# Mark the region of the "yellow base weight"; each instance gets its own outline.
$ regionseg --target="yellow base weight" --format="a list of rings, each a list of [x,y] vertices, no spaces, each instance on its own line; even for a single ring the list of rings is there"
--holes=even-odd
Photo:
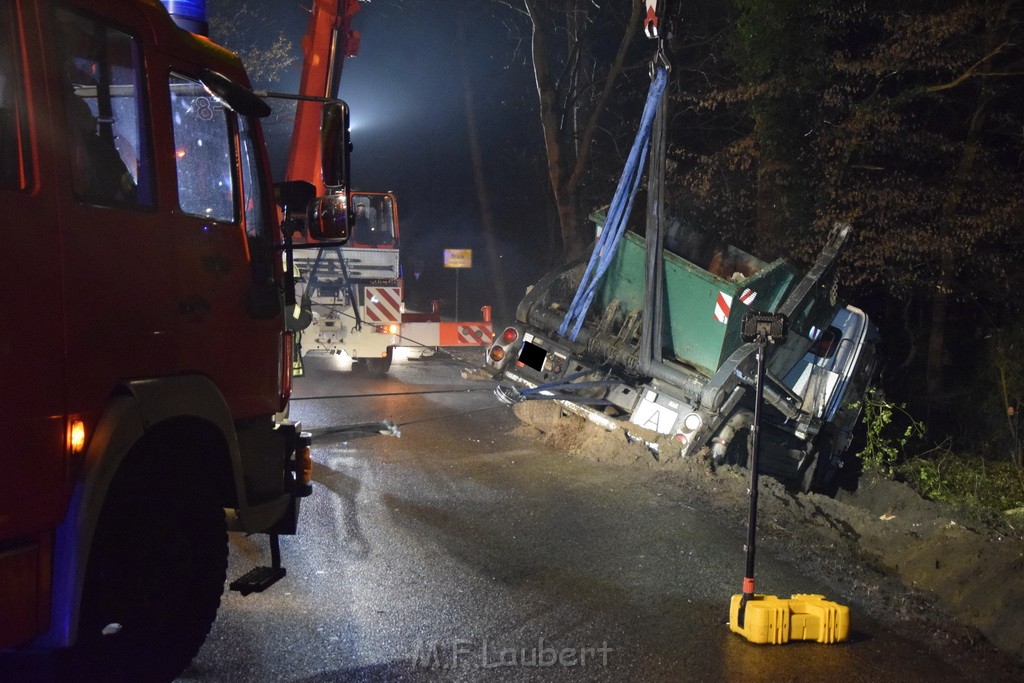
[[[788,599],[781,599],[775,596],[753,595],[746,604],[743,627],[737,626],[742,594],[732,595],[730,611],[730,629],[746,638],[750,642],[762,644],[784,644],[792,640],[808,640],[823,643],[836,643],[848,638],[850,618],[848,607],[826,600],[822,595],[797,594]]]

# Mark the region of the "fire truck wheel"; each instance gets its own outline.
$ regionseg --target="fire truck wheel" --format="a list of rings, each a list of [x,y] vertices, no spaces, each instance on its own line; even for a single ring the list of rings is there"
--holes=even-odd
[[[227,536],[224,512],[209,486],[200,485],[183,464],[182,454],[166,444],[153,444],[129,455],[112,482],[95,531],[82,596],[78,643],[72,656],[78,670],[90,673],[78,680],[170,681],[186,668],[203,643],[215,618],[225,581],[227,562]]]

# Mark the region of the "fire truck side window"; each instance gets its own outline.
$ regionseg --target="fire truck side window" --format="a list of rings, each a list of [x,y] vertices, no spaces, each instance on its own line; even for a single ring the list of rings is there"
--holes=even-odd
[[[267,235],[267,217],[264,203],[262,177],[259,157],[251,123],[246,117],[239,117],[239,136],[241,143],[241,152],[240,156],[244,197],[244,216],[246,233],[251,237],[262,237]]]
[[[11,0],[0,0],[0,188],[23,189],[27,186],[29,170],[26,166],[30,158],[27,152],[28,141],[25,117],[25,102],[21,74],[21,65],[15,32],[16,20],[13,14],[13,4]]]
[[[214,220],[229,222],[235,221],[234,178],[232,170],[232,150],[227,111],[205,89],[199,82],[177,74],[171,74],[170,87],[176,162],[179,205],[186,213]]]
[[[65,49],[65,104],[69,134],[73,189],[76,196],[90,204],[151,206],[153,197],[149,158],[150,145],[144,128],[143,103],[141,96],[141,62],[135,40],[132,36],[92,19],[59,8],[57,16]]]

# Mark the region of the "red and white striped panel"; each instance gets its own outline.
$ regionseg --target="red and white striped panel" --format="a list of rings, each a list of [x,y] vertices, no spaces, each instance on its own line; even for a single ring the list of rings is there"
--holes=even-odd
[[[460,326],[458,330],[459,341],[461,344],[474,345],[486,345],[490,344],[494,336],[491,323],[483,323],[481,324],[465,324]]]
[[[731,295],[726,294],[723,292],[719,292],[717,298],[714,313],[714,319],[722,323],[727,323],[731,310],[733,299]]]
[[[440,346],[486,346],[494,339],[493,324],[489,322],[441,322],[440,327]]]
[[[380,323],[401,322],[401,287],[366,287],[364,293],[364,317],[366,321],[373,323]]]

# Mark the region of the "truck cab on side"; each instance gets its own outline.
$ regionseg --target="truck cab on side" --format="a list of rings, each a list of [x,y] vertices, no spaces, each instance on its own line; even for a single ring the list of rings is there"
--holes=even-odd
[[[0,262],[4,273],[0,296],[0,433],[0,652],[63,651],[72,676],[136,680],[171,679],[188,664],[213,622],[226,577],[226,530],[273,534],[295,533],[300,499],[309,493],[309,437],[294,423],[275,419],[290,397],[292,338],[284,323],[286,280],[281,254],[284,249],[259,119],[271,109],[251,92],[241,61],[223,48],[178,26],[157,0],[0,0]],[[344,178],[335,177],[332,196],[316,200],[312,232],[343,242],[349,221]],[[330,149],[324,173],[343,174],[342,156]]]

